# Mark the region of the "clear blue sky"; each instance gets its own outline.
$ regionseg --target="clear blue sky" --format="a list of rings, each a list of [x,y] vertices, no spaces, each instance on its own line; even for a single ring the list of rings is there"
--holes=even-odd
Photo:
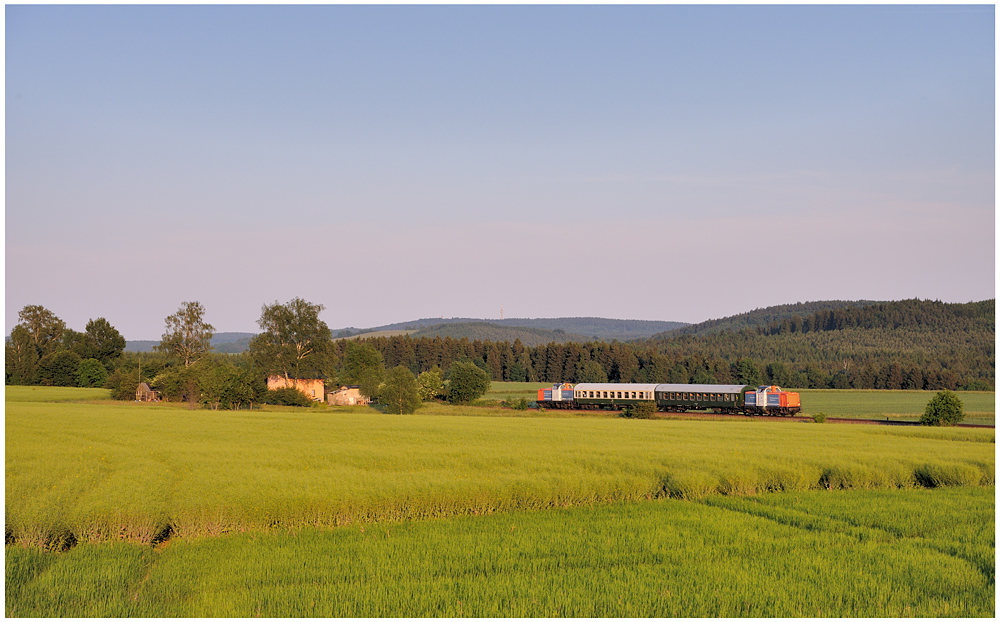
[[[299,297],[327,306],[321,317],[333,328],[370,326],[425,317],[498,317],[502,304],[506,317],[594,316],[698,322],[776,304],[813,300],[930,298],[958,303],[995,297],[995,23],[993,6],[772,6],[506,7],[7,6],[6,16],[6,332],[26,304],[42,304],[80,331],[89,318],[105,317],[129,339],[157,339],[182,301],[199,300],[218,331],[255,331],[262,304]]]

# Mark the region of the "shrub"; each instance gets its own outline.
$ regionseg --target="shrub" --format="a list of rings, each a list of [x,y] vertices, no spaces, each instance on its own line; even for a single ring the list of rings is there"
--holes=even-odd
[[[293,387],[283,387],[273,390],[268,390],[263,403],[275,405],[296,406],[308,407],[312,405],[312,400],[301,391]]]
[[[126,371],[125,369],[119,368],[107,377],[103,386],[111,391],[111,399],[120,400],[135,400],[139,376],[137,370]]]
[[[443,374],[440,368],[436,365],[429,370],[422,373],[417,377],[418,393],[422,401],[430,401],[440,396],[443,396],[444,387],[443,378]]]
[[[77,373],[79,387],[102,387],[107,379],[108,375],[107,369],[101,364],[99,360],[93,358],[89,358],[81,361]]]
[[[964,417],[964,404],[953,391],[944,390],[937,393],[928,403],[924,413],[920,419],[920,424],[931,426],[953,425],[961,421]]]
[[[621,413],[621,416],[627,418],[650,419],[657,409],[654,402],[643,402],[633,405],[625,406]]]
[[[826,419],[827,415],[823,412],[819,412],[815,414],[814,413],[813,418],[814,422],[819,423],[824,423]]]

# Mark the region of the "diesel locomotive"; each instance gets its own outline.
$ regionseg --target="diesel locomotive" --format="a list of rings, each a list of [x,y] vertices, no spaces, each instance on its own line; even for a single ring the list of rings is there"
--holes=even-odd
[[[754,387],[747,385],[599,383],[580,383],[575,385],[565,383],[538,390],[537,405],[546,408],[587,409],[619,409],[635,404],[653,402],[659,411],[667,412],[710,411],[729,414],[793,416],[802,410],[798,393],[786,391],[775,385]]]

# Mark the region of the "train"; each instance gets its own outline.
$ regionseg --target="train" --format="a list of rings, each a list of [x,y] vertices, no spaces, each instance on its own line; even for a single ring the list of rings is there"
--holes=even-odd
[[[668,412],[709,411],[726,414],[793,416],[802,410],[798,392],[785,391],[776,385],[766,385],[755,387],[748,385],[605,383],[562,383],[538,390],[537,403],[540,407],[589,410],[596,409],[618,409],[642,403],[654,403],[658,411]]]

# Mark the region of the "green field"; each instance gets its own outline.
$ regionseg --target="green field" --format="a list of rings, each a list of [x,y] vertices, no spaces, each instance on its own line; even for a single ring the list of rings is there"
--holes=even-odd
[[[918,421],[928,402],[938,392],[904,390],[892,391],[868,390],[788,389],[800,393],[803,414],[811,415],[820,412],[832,417],[867,419],[888,419],[900,421]],[[995,415],[995,392],[970,392],[962,391],[957,393],[964,405],[966,416],[964,423],[994,425]],[[496,401],[507,400],[515,401],[523,396],[529,401],[536,400],[538,388],[550,387],[551,383],[533,383],[493,382],[490,391],[483,399]]]
[[[869,419],[881,419],[888,418],[893,420],[914,421],[918,420],[930,399],[936,395],[937,391],[925,391],[827,390],[804,389],[799,391],[805,414],[823,412],[832,417],[839,417]],[[964,423],[972,423],[993,425],[995,418],[995,392],[981,392],[961,391],[956,393],[963,403],[966,416]]]
[[[263,617],[504,617],[884,617],[927,616],[992,617],[994,613],[994,489],[954,488],[937,490],[811,492],[743,498],[714,497],[700,503],[671,500],[426,521],[369,524],[324,531],[308,529],[292,534],[240,534],[215,538],[173,541],[157,549],[124,543],[81,545],[66,554],[7,547],[6,608],[7,616]]]
[[[275,408],[235,412],[186,409],[183,405],[110,402],[100,390],[6,388],[5,487],[7,614],[104,616],[517,615],[641,616],[992,615],[994,586],[982,560],[993,560],[992,524],[995,453],[994,430],[764,423],[754,419],[712,422],[581,417],[455,416],[502,410],[436,405],[413,416],[384,415],[367,408]],[[769,552],[751,566],[744,564],[749,541]],[[926,586],[912,576],[922,566],[937,574]],[[518,544],[501,536],[513,527]],[[763,588],[755,575],[771,577]]]

